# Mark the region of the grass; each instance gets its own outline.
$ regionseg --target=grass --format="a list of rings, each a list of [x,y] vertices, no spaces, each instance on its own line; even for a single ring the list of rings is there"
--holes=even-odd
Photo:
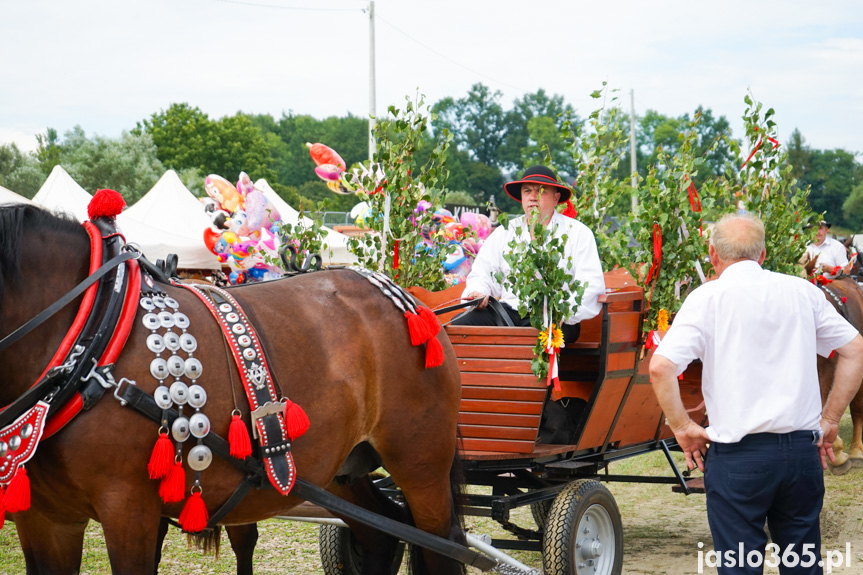
[[[609,483],[608,487],[614,495],[622,515],[624,534],[624,575],[695,573],[698,541],[705,542],[705,550],[712,548],[706,517],[704,497],[700,495],[685,496],[671,491],[668,485]],[[315,575],[323,573],[319,557],[316,525],[269,519],[259,524],[260,538],[255,554],[255,572],[259,574]],[[854,556],[849,574],[863,571],[863,468],[856,468],[842,476],[824,475],[827,493],[821,518],[824,549],[843,549],[849,541]],[[222,552],[219,558],[204,555],[198,550],[187,546],[185,536],[172,528],[165,542],[160,573],[170,575],[191,573],[222,574],[235,572],[236,564],[226,537],[222,539]],[[87,527],[81,575],[99,575],[111,573],[100,525],[94,522]],[[17,575],[25,572],[25,565],[13,523],[9,520],[0,532],[0,575]],[[609,473],[633,475],[671,475],[663,453],[657,451],[612,464]],[[467,529],[475,534],[487,534],[494,538],[511,538],[496,522],[486,518],[467,517]],[[510,555],[529,566],[542,569],[541,553],[514,550]],[[514,510],[511,520],[522,527],[535,528],[529,508]],[[846,414],[841,423],[840,432],[848,445],[851,432],[850,416]],[[682,455],[676,454],[678,465],[682,467]],[[469,574],[479,574],[479,570],[471,568]],[[407,573],[404,565],[399,573]]]

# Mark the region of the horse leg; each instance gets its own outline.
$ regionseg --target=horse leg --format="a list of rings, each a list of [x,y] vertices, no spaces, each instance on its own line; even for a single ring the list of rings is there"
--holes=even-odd
[[[170,525],[168,518],[162,517],[160,520],[157,535],[157,543],[155,553],[155,564],[153,573],[157,575],[161,559],[163,543],[169,529]]]
[[[152,552],[156,548],[161,519],[159,509],[153,509],[148,513],[147,508],[128,507],[128,501],[124,501],[122,505],[111,506],[98,510],[98,515],[101,519],[112,573],[116,575],[134,575],[155,573],[157,566],[155,562],[156,554]]]
[[[61,524],[47,518],[32,509],[26,512],[14,515],[17,532],[25,559],[27,575],[41,575],[54,574],[59,575],[79,573],[81,565],[84,535],[88,521],[84,519],[78,522]]]
[[[853,460],[854,467],[863,465],[863,391],[857,393],[850,406],[850,411],[853,425],[852,442],[848,454],[849,458]]]
[[[363,550],[362,575],[386,574],[390,573],[399,545],[399,540],[379,530],[361,523],[346,519],[354,537]],[[369,476],[363,476],[344,483],[336,483],[329,488],[333,493],[346,500],[373,512],[404,523],[409,519],[406,510],[379,490]]]
[[[233,525],[225,527],[231,546],[236,558],[237,566],[237,575],[253,575],[253,559],[254,551],[258,537],[257,524],[253,523],[245,525]]]

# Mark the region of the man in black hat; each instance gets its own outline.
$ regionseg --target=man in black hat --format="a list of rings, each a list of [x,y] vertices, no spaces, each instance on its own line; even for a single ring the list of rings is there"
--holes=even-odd
[[[473,264],[472,270],[466,279],[463,299],[484,298],[473,311],[461,315],[451,323],[458,325],[497,325],[497,313],[487,307],[490,295],[498,300],[515,326],[530,326],[530,318],[518,315],[519,301],[515,294],[498,283],[494,276],[499,271],[508,276],[510,269],[503,256],[510,249],[509,244],[520,234],[521,241],[529,241],[533,233],[531,226],[526,225],[532,211],[537,210],[542,224],[551,229],[555,237],[567,236],[564,257],[559,261],[572,276],[586,284],[579,308],[573,316],[565,319],[563,329],[565,341],[574,341],[578,333],[577,324],[583,320],[592,318],[602,310],[597,297],[605,292],[603,273],[594,235],[584,224],[557,212],[556,206],[570,199],[571,189],[559,182],[552,169],[539,165],[527,169],[521,179],[506,183],[505,192],[521,204],[526,215],[513,219],[507,227],[498,227],[484,242]]]
[[[851,265],[848,258],[845,246],[835,239],[827,236],[832,223],[822,220],[817,231],[815,241],[807,246],[805,257],[808,261],[817,260],[817,264],[826,278],[832,278],[842,273],[849,273]]]

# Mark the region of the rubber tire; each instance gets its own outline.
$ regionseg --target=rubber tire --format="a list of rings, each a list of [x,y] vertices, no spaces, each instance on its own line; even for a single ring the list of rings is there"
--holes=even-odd
[[[350,529],[336,525],[322,524],[319,530],[319,548],[324,575],[360,575],[362,571],[363,557],[361,548],[356,544]],[[404,542],[399,542],[398,546],[389,575],[396,575],[400,568],[404,554]]]
[[[585,479],[571,482],[558,495],[553,502],[546,522],[543,543],[543,567],[545,575],[620,575],[622,571],[623,555],[623,536],[620,512],[610,491],[598,481]],[[579,546],[580,536],[582,543],[597,541],[601,544],[601,553],[594,560],[596,565],[587,565],[588,558],[581,554],[587,553],[587,546]],[[587,535],[583,532],[586,527],[592,530]],[[614,539],[610,543],[609,536]]]
[[[554,500],[550,499],[549,500],[541,501],[530,504],[530,508],[532,516],[537,526],[540,530],[544,529]]]

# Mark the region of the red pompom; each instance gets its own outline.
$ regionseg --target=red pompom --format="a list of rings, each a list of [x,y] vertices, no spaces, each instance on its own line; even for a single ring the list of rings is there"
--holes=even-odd
[[[206,506],[199,491],[193,493],[188,499],[180,515],[179,520],[180,525],[183,531],[187,533],[197,533],[202,531],[206,528],[209,516]]]
[[[412,346],[417,346],[428,340],[430,336],[428,328],[424,319],[421,315],[409,312],[405,312],[405,317],[407,320],[410,337]]]
[[[10,513],[15,513],[29,509],[31,501],[30,482],[25,469],[22,465],[10,481],[3,496],[3,504],[6,510]]]
[[[181,461],[177,460],[171,470],[161,482],[159,488],[159,495],[165,503],[175,503],[183,500],[185,491],[185,473]]]
[[[288,400],[286,406],[285,421],[286,419],[287,435],[292,441],[303,435],[309,429],[310,422],[306,413],[298,404]]]
[[[235,458],[244,459],[252,454],[251,444],[249,434],[247,429],[239,414],[234,414],[229,429],[229,439],[230,455]]]
[[[120,193],[114,190],[106,189],[96,191],[88,205],[88,215],[92,221],[100,217],[114,217],[119,214],[126,205],[125,201]]]
[[[434,338],[440,330],[441,326],[436,316],[432,310],[426,307],[420,306],[419,308],[419,312],[426,324],[429,334],[428,339]]]
[[[442,365],[444,358],[442,345],[436,337],[432,337],[426,344],[426,349],[425,368],[433,368]]]
[[[561,213],[565,216],[575,219],[577,216],[577,212],[569,198],[566,202],[566,207]]]
[[[148,464],[148,470],[150,479],[160,479],[166,477],[171,470],[174,459],[173,453],[174,453],[173,445],[169,439],[166,432],[161,432],[152,452]]]

